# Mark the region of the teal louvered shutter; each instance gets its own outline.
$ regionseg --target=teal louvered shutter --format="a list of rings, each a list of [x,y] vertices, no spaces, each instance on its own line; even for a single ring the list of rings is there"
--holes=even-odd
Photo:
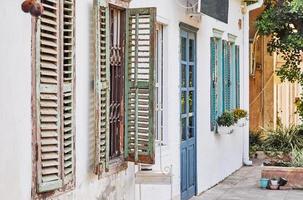
[[[230,95],[230,109],[235,109],[236,107],[236,74],[235,57],[235,44],[231,42],[229,50],[230,52],[230,81],[231,79],[230,90],[231,94]]]
[[[75,121],[74,114],[74,90],[75,68],[75,35],[74,31],[75,27],[75,5],[74,0],[63,0],[62,17],[63,22],[62,24],[63,38],[62,42],[63,64],[63,70],[62,79],[63,85],[61,98],[63,102],[62,113],[62,143],[63,147],[62,158],[63,178],[64,184],[66,184],[73,180],[75,167],[74,166],[75,162],[74,147],[74,125]]]
[[[236,83],[236,107],[239,108],[240,108],[240,52],[239,47],[237,44],[235,47],[235,65],[236,71],[235,69],[236,73],[235,75]]]
[[[60,56],[58,52],[60,52],[60,24],[59,3],[51,1],[44,1],[43,4],[45,10],[42,16],[37,19],[36,48],[35,54],[36,56],[36,118],[37,146],[37,193],[45,192],[61,188],[63,183],[62,179],[61,156],[61,149],[60,118],[61,113],[60,88]]]
[[[211,77],[210,92],[210,102],[211,102],[210,106],[211,114],[210,112],[211,131],[213,131],[215,126],[216,126],[217,108],[217,76],[216,67],[217,63],[216,58],[216,40],[215,38],[211,38],[210,43],[210,59],[211,57],[210,64]]]
[[[230,46],[227,41],[223,40],[223,52],[222,50],[223,56],[223,63],[222,61],[223,67],[223,111],[229,111],[231,106],[230,105],[231,87],[231,79],[230,81],[231,76],[230,71],[231,73],[230,66]]]
[[[105,0],[96,0],[94,5],[95,9],[95,31],[96,38],[95,43],[96,53],[95,57],[96,59],[95,78],[94,76],[95,84],[95,107],[96,112],[95,121],[95,134],[96,138],[95,153],[95,173],[98,174],[108,170],[109,152],[109,112],[110,82],[109,51],[109,9],[108,5]]]
[[[125,55],[126,59],[125,74],[125,109],[126,113],[125,118],[125,156],[126,160],[138,163],[154,164],[154,142],[155,138],[154,131],[154,91],[155,87],[154,82],[154,76],[155,36],[156,8],[139,8],[137,9],[128,9],[126,16],[126,50]]]

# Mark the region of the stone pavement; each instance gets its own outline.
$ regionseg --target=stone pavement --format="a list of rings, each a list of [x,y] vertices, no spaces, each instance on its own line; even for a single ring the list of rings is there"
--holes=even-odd
[[[286,191],[276,190],[278,191],[272,190],[263,190],[258,187],[258,181],[260,178],[261,172],[261,168],[259,163],[257,166],[247,167],[243,167],[238,171],[231,175],[218,185],[196,197],[194,197],[190,200],[303,200],[303,190],[290,190]]]

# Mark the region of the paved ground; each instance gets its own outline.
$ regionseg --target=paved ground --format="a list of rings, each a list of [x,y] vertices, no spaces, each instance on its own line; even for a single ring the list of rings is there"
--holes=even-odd
[[[200,196],[192,198],[191,200],[303,200],[303,190],[276,191],[270,190],[263,190],[258,188],[257,184],[261,173],[261,169],[260,165],[250,167],[244,167],[213,188],[201,194]]]

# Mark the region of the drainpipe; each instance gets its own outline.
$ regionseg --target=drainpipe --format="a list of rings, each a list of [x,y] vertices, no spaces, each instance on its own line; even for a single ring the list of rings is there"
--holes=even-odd
[[[243,78],[249,76],[249,57],[250,59],[249,50],[249,15],[250,11],[254,10],[261,7],[263,5],[264,1],[265,0],[258,0],[258,2],[247,6],[246,3],[242,6],[243,22],[243,66],[245,66],[242,71],[243,83],[242,91],[243,97],[242,108],[249,111],[249,92],[247,92],[247,88],[249,91],[249,78]],[[249,126],[245,126],[243,129],[243,153],[242,157],[244,166],[245,165],[249,165],[248,166],[252,165],[252,161],[249,158]]]

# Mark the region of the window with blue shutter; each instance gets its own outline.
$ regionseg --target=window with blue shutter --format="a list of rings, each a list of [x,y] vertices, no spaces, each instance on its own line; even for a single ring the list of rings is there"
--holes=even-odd
[[[235,71],[236,89],[235,94],[236,92],[235,98],[236,96],[236,107],[239,108],[240,108],[240,67],[239,69],[240,65],[240,52],[239,47],[237,44],[235,47]]]
[[[223,91],[223,77],[224,71],[223,73],[222,50],[222,41],[220,38],[212,37],[210,41],[211,55],[211,83],[210,88],[211,110],[211,117],[210,115],[211,123],[211,130],[213,131],[216,124],[217,119],[223,112],[224,103],[223,98],[224,98]]]
[[[217,95],[216,91],[217,85],[217,79],[216,74],[217,76],[216,69],[216,40],[215,38],[211,38],[210,42],[211,54],[211,81],[210,90],[211,98],[210,96],[211,102],[211,129],[213,132],[215,125],[216,118],[217,112]]]
[[[222,46],[223,50],[222,53],[222,57],[223,73],[222,77],[223,81],[223,111],[226,111],[231,109],[231,69],[230,60],[231,62],[230,46],[228,42],[224,40],[223,39]]]

